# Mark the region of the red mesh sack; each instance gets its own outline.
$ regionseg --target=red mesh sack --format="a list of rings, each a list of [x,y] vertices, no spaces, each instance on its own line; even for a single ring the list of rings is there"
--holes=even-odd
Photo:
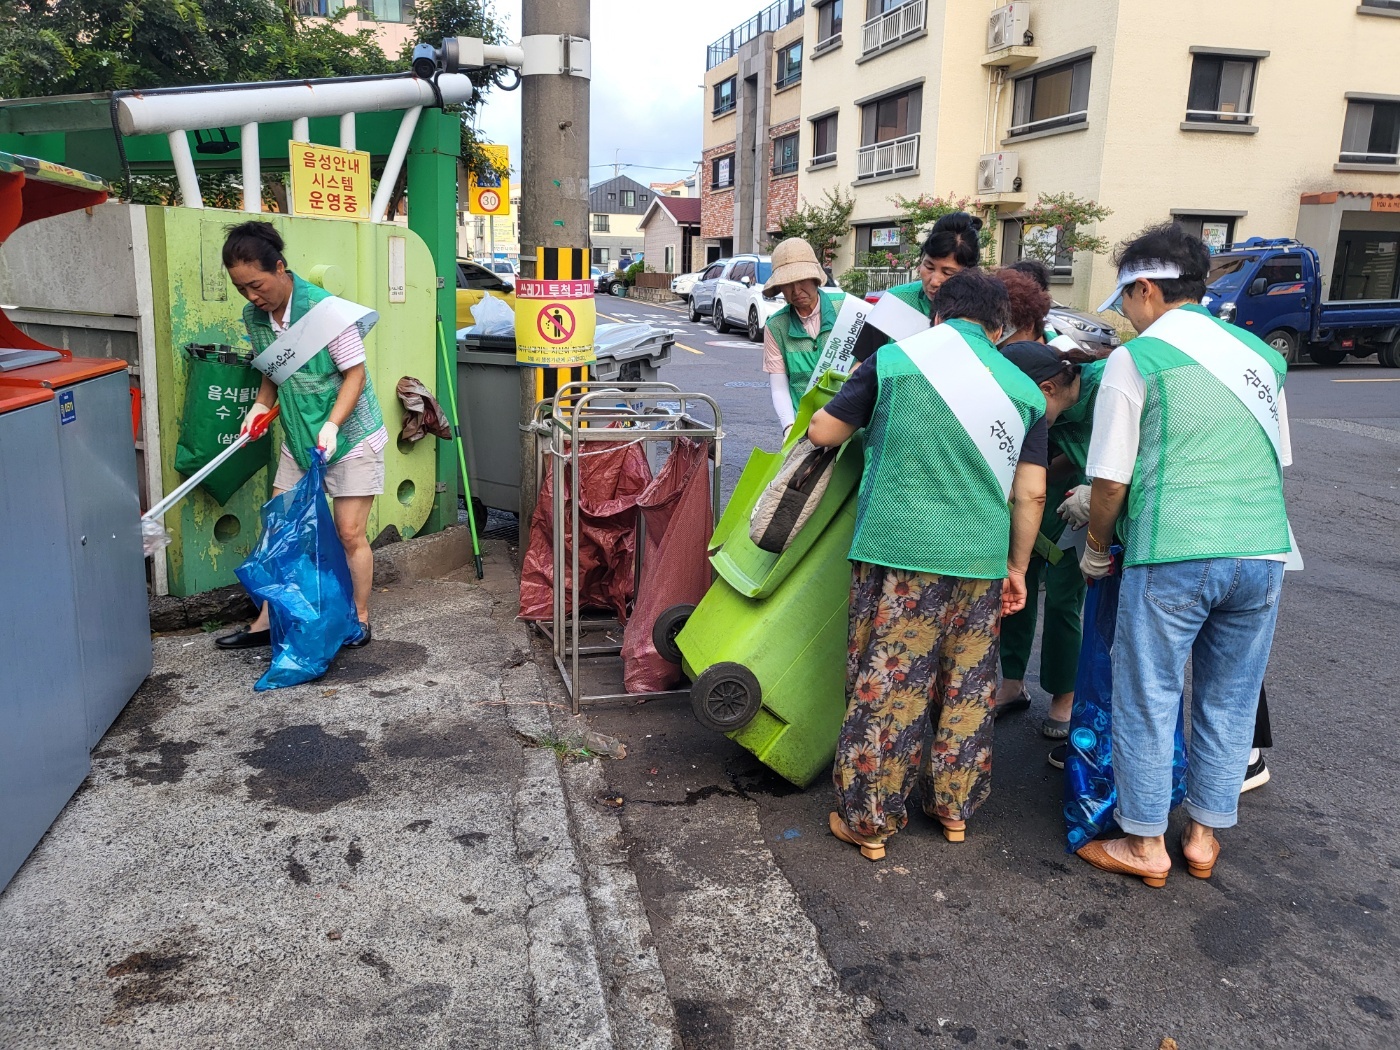
[[[628,607],[634,592],[637,499],[653,478],[641,443],[627,443],[614,447],[595,445],[581,456],[577,492],[580,507],[579,592],[581,607],[598,607],[613,610],[620,622],[626,622]],[[544,475],[531,521],[529,543],[521,572],[520,619],[549,621],[553,616],[553,487],[555,456],[546,456]],[[569,575],[572,569],[569,521],[574,488],[566,483],[564,505],[565,581],[565,612],[571,612]]]
[[[640,583],[631,618],[626,622],[622,650],[625,689],[632,694],[670,689],[682,680],[681,668],[657,651],[652,631],[658,617],[671,606],[699,604],[712,579],[706,546],[714,528],[708,470],[709,442],[678,438],[668,459],[654,482],[638,497],[638,511],[644,523],[644,545]]]

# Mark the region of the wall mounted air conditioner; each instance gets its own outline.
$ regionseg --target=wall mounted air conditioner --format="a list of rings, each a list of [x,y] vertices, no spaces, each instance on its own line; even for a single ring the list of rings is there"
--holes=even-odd
[[[1015,46],[1022,46],[1026,44],[1026,37],[1030,30],[1030,0],[1016,0],[992,11],[989,20],[987,46],[988,53]]]
[[[978,194],[996,194],[1012,192],[1019,172],[1019,154],[1014,152],[1003,152],[983,155],[979,158],[976,181]]]

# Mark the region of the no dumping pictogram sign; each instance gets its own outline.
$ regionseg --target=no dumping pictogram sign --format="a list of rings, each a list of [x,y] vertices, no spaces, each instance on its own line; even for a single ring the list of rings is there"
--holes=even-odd
[[[567,343],[572,337],[578,324],[572,309],[563,303],[553,302],[545,305],[538,312],[537,327],[541,336],[552,345],[561,345]]]

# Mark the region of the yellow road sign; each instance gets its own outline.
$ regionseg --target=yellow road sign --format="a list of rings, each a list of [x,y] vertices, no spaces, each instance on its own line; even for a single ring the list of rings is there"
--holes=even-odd
[[[468,172],[468,210],[471,215],[507,215],[510,210],[510,181],[508,174],[490,175],[479,179],[475,173]],[[479,147],[487,156],[494,168],[503,173],[509,173],[509,151],[508,146],[485,144]]]
[[[372,195],[370,173],[370,153],[294,141],[290,149],[291,205],[293,215],[356,220],[368,220]]]
[[[596,320],[593,282],[589,275],[589,251],[585,249],[561,249],[537,248],[536,253],[536,279],[518,278],[515,285],[517,362],[521,364],[552,368],[571,367],[595,362],[594,343]]]

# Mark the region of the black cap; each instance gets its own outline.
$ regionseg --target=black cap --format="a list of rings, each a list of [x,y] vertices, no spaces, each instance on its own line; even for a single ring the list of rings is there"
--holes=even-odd
[[[1065,360],[1055,349],[1043,343],[1028,341],[1017,341],[1009,344],[1001,348],[1001,353],[1037,384],[1047,381],[1064,372],[1067,367]]]

